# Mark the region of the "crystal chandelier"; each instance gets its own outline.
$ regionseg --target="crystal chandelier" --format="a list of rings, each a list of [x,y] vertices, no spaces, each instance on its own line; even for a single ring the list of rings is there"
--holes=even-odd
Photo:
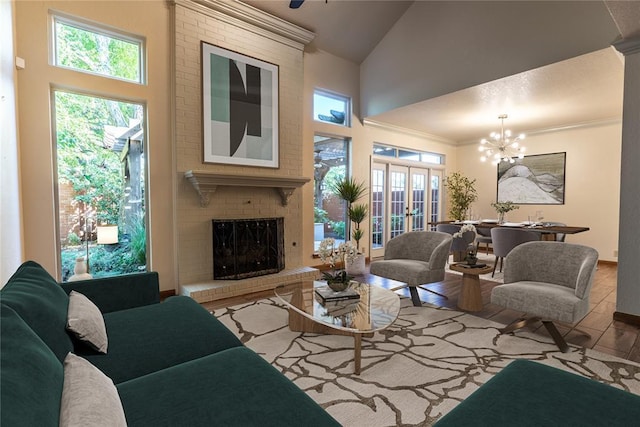
[[[484,162],[491,159],[492,164],[497,164],[502,161],[511,163],[515,163],[515,158],[524,158],[525,147],[519,145],[519,141],[525,138],[525,134],[521,134],[516,137],[512,138],[512,134],[510,130],[504,130],[504,119],[508,118],[507,114],[503,114],[498,117],[501,121],[501,129],[500,133],[496,132],[492,132],[489,139],[481,139],[479,149],[482,154],[480,160]]]

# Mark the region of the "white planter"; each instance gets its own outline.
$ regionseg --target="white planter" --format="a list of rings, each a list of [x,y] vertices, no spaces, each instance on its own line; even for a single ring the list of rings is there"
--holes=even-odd
[[[314,240],[316,241],[320,241],[324,239],[324,223],[314,223]]]
[[[365,274],[366,270],[365,261],[365,254],[358,254],[351,262],[347,261],[346,270],[347,274],[352,276],[361,275]]]

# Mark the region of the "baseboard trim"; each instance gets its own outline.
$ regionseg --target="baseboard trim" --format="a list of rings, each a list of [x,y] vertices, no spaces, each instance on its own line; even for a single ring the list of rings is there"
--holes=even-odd
[[[165,299],[176,295],[176,291],[174,290],[167,290],[163,291],[160,291],[160,300],[162,301]]]
[[[636,326],[640,326],[640,316],[625,313],[617,312],[617,311],[613,313],[613,319],[619,321],[632,325]]]
[[[598,260],[598,264],[601,265],[606,265],[617,266],[618,264],[618,262],[617,261],[603,260]]]

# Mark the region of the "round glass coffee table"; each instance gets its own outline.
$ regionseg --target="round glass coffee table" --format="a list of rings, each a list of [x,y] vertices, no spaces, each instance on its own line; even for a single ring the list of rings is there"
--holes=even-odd
[[[356,299],[323,300],[315,289],[326,287],[326,283],[319,281],[306,281],[279,286],[275,288],[275,295],[289,308],[289,327],[292,331],[325,334],[346,335],[354,337],[354,374],[360,374],[361,366],[361,341],[363,336],[371,337],[374,332],[382,330],[394,323],[398,316],[400,307],[400,300],[398,295],[387,289],[363,283],[353,282],[350,288],[360,296]]]

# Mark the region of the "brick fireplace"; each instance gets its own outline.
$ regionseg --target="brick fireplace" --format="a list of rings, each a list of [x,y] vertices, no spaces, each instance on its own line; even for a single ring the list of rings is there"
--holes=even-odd
[[[177,199],[176,214],[178,250],[178,291],[202,302],[274,288],[277,284],[317,277],[317,270],[305,266],[302,255],[304,228],[301,212],[305,211],[302,188],[313,176],[303,177],[303,159],[304,145],[302,124],[304,77],[303,47],[313,39],[312,33],[283,21],[264,20],[264,15],[241,3],[213,0],[176,0],[170,3],[174,9],[175,50],[174,54],[175,84],[175,138]],[[202,110],[201,41],[276,65],[279,71],[279,168],[271,168],[207,163],[203,161]],[[234,280],[213,280],[212,219],[284,218],[283,246],[285,269],[273,274]]]

